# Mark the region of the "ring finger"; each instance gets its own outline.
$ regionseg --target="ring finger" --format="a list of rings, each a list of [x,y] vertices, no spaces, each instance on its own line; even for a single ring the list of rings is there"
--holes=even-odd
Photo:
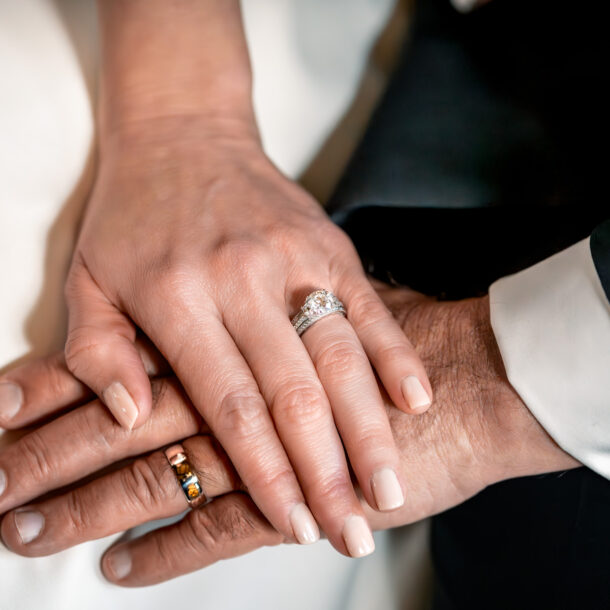
[[[186,497],[164,451],[156,451],[148,456],[137,459],[127,466],[57,497],[11,511],[4,517],[1,527],[2,539],[13,552],[28,556],[38,556],[52,554],[80,543],[125,530],[148,521],[165,518],[181,513],[189,506]],[[212,498],[240,488],[241,484],[226,455],[212,437],[200,435],[189,438],[182,443],[183,451],[206,496]]]

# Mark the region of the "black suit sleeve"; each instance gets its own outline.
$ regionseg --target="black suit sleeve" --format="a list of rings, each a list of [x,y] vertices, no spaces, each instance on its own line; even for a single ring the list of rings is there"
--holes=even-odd
[[[605,292],[608,299],[610,302],[610,220],[607,220],[595,228],[591,235],[590,244],[592,256],[596,269]]]

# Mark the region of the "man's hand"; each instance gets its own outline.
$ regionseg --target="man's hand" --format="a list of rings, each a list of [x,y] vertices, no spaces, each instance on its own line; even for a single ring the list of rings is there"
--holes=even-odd
[[[405,330],[413,338],[431,374],[437,398],[436,407],[423,416],[410,416],[387,406],[392,426],[401,455],[405,480],[409,482],[405,507],[396,513],[380,514],[363,503],[373,526],[380,529],[409,523],[461,503],[491,483],[507,478],[573,467],[578,464],[553,443],[508,384],[489,322],[488,299],[440,303],[409,291],[378,285],[377,289]],[[243,488],[221,448],[202,432],[201,421],[174,380],[155,381],[155,406],[151,421],[131,434],[118,426],[97,401],[75,410],[29,434],[0,452],[0,466],[5,472],[6,490],[0,497],[0,511],[11,510],[41,494],[80,479],[123,458],[135,456],[182,438],[192,464],[200,473],[209,496],[223,496],[189,514],[177,524],[150,533],[141,538],[115,546],[104,556],[103,571],[111,581],[130,587],[156,583],[262,546],[280,543],[284,538],[273,530],[244,493]],[[162,453],[158,451],[61,495],[9,512],[2,521],[1,534],[9,549],[26,556],[44,555],[151,520],[180,512],[187,506]],[[74,399],[79,387],[57,358],[47,366],[36,363],[16,369],[2,379],[19,383],[24,393],[24,406],[11,425],[41,417]],[[54,399],[44,398],[42,388],[48,388]]]
[[[415,345],[427,368],[435,393],[435,407],[420,417],[410,417],[388,409],[392,429],[402,456],[405,480],[409,482],[405,507],[393,515],[380,515],[368,510],[367,515],[374,528],[380,529],[409,523],[443,511],[464,501],[491,484],[505,479],[571,468],[579,465],[577,461],[561,450],[541,427],[508,382],[490,322],[488,297],[452,302],[439,302],[412,291],[376,283],[376,289]]]

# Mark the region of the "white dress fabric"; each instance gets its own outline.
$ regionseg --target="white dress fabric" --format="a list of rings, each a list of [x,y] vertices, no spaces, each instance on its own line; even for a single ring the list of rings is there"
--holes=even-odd
[[[25,354],[42,355],[61,348],[65,330],[65,310],[62,297],[62,286],[78,221],[94,174],[94,92],[97,61],[96,20],[94,0],[0,0],[0,368]],[[425,526],[419,525],[399,533],[408,542],[390,553],[389,533],[376,534],[377,551],[368,558],[353,561],[338,554],[325,541],[306,548],[295,545],[264,549],[151,588],[123,589],[106,583],[99,570],[99,558],[115,537],[88,543],[50,557],[32,559],[16,556],[0,545],[0,610],[130,610],[137,608],[164,610],[177,604],[219,609],[363,610],[404,608],[404,594],[412,594],[428,574],[429,567],[424,554]],[[393,0],[244,0],[244,13],[255,73],[255,103],[266,148],[279,167],[293,177],[303,169],[351,101],[371,45],[392,9]],[[0,445],[9,442],[12,434],[0,431]],[[409,601],[409,609],[420,607]]]

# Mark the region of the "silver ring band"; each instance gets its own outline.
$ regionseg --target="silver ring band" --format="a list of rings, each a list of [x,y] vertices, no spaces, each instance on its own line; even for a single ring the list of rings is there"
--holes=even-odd
[[[310,327],[316,322],[325,317],[332,314],[338,313],[345,316],[346,312],[344,305],[332,292],[322,289],[313,292],[307,296],[304,304],[296,315],[292,318],[291,322],[297,333],[300,336]]]

